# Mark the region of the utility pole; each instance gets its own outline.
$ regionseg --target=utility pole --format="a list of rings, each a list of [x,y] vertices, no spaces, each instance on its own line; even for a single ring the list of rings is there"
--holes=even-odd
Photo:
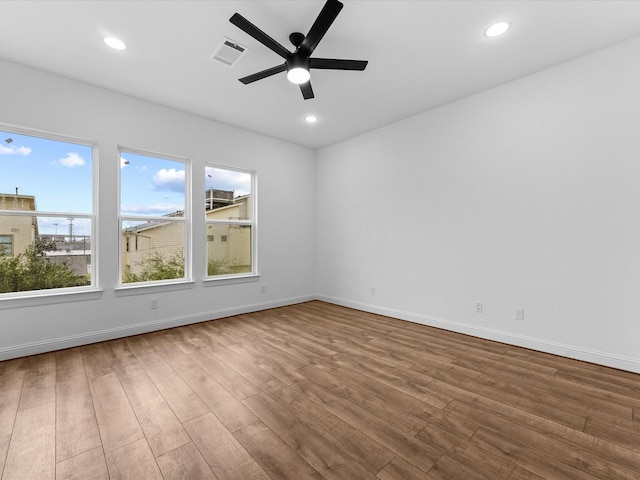
[[[68,217],[69,225],[69,243],[70,245],[73,241],[73,228],[74,218],[72,217]]]

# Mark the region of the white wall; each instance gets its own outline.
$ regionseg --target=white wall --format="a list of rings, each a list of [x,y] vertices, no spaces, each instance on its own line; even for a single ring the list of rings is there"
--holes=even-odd
[[[640,67],[640,39],[635,39],[324,149],[317,154],[317,287],[320,298],[341,304],[638,372],[640,368]],[[525,321],[514,321],[514,307],[525,308]],[[484,313],[473,312],[476,301],[484,302]]]
[[[97,142],[99,146],[99,285],[103,291],[98,294],[33,301],[0,300],[0,359],[7,358],[237,313],[293,303],[313,298],[315,290],[315,226],[313,213],[315,206],[315,151],[301,147],[14,64],[0,61],[0,123],[41,130]],[[205,273],[204,260],[194,265],[195,284],[180,288],[146,289],[135,294],[116,292],[118,240],[116,201],[119,163],[117,145],[153,152],[191,158],[194,175],[192,197],[195,219],[204,218],[204,180],[202,175],[206,161],[255,170],[258,178],[259,266],[261,278],[254,282],[225,285],[202,284]],[[194,258],[206,259],[204,222],[193,221]],[[150,310],[150,298],[159,299],[158,310]],[[266,293],[261,292],[261,285],[266,285]]]

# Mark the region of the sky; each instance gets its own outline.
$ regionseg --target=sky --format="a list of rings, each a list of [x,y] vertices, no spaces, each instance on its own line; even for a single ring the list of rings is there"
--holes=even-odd
[[[18,187],[18,194],[35,196],[37,210],[45,212],[74,213],[92,213],[92,173],[93,167],[92,150],[90,146],[56,141],[0,131],[0,194],[15,194]],[[58,218],[38,217],[39,233],[68,233],[70,220],[65,215]],[[77,235],[90,235],[91,231],[90,220],[77,218],[73,222],[73,233]]]
[[[121,215],[144,216],[163,215],[185,210],[185,165],[181,161],[158,158],[130,153],[125,151],[121,155]],[[208,166],[205,169],[205,189],[214,188],[222,190],[233,191],[235,197],[251,193],[251,175],[247,173]],[[205,196],[203,192],[202,198],[204,203]]]
[[[40,233],[68,233],[70,222],[65,214],[78,213],[91,214],[93,210],[92,199],[93,169],[92,147],[84,145],[39,138],[0,130],[0,194],[15,194],[17,186],[19,194],[36,196],[37,211],[62,213],[59,218],[38,217]],[[121,182],[120,215],[125,216],[161,216],[185,209],[185,166],[184,162],[131,153],[124,150],[120,158],[120,174]],[[208,166],[205,170],[205,189],[234,190],[236,197],[251,192],[251,174]],[[90,220],[75,218],[73,227],[75,235],[91,235]]]

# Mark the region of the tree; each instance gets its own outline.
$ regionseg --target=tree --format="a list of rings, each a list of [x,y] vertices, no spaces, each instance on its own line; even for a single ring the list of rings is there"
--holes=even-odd
[[[216,259],[210,258],[208,261],[208,275],[210,276],[234,274],[251,272],[251,265],[246,265],[242,264],[236,259],[231,260],[227,259]]]
[[[51,263],[44,257],[44,252],[51,249],[51,245],[36,241],[35,245],[30,245],[24,252],[15,256],[0,254],[0,293],[16,292],[81,286],[86,284],[86,276],[78,275],[65,264]]]
[[[211,276],[222,275],[230,273],[228,262],[224,260],[218,259],[208,259],[208,275]]]
[[[166,259],[160,252],[156,252],[142,261],[137,263],[141,268],[141,273],[125,273],[123,276],[123,283],[127,283],[153,281],[182,278],[184,277],[184,253],[182,249],[176,253],[177,254]]]

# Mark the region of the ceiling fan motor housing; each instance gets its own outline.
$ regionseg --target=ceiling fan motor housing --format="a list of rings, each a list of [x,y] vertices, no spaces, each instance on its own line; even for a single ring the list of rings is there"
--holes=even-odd
[[[290,34],[289,38],[291,43],[297,48],[303,43],[305,36],[305,35],[299,32],[294,32]]]
[[[287,58],[286,63],[287,71],[296,68],[302,68],[309,71],[309,58],[305,56],[301,55],[297,53],[293,53]]]

